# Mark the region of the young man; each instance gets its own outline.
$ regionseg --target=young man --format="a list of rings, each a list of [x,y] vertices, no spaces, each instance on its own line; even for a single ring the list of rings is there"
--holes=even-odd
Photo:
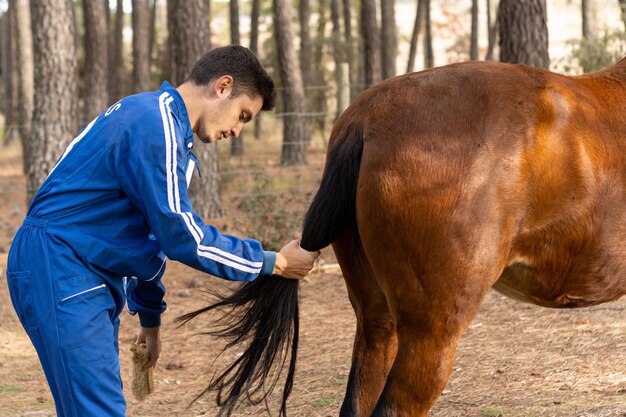
[[[10,294],[18,316],[36,348],[54,398],[58,417],[123,417],[126,406],[122,391],[118,355],[119,315],[126,301],[130,311],[138,313],[141,327],[136,341],[146,343],[150,354],[149,367],[155,364],[160,350],[159,333],[160,315],[165,309],[163,298],[165,290],[161,282],[167,256],[197,269],[230,280],[251,281],[261,274],[275,274],[288,278],[301,279],[309,272],[318,253],[310,253],[300,248],[297,241],[290,242],[277,253],[264,251],[259,242],[224,235],[210,225],[205,225],[192,208],[187,193],[187,185],[194,168],[193,133],[206,143],[239,135],[244,125],[261,111],[273,109],[275,94],[273,82],[250,51],[242,47],[232,46],[212,50],[196,63],[188,80],[176,89],[165,81],[159,91],[131,96],[116,103],[90,123],[69,145],[34,198],[23,224],[14,239],[9,255],[7,271]]]

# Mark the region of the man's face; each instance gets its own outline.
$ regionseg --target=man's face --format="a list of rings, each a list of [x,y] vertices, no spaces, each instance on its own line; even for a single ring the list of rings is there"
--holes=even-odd
[[[251,97],[245,93],[234,97],[225,95],[219,98],[214,108],[207,108],[200,116],[198,123],[197,135],[204,143],[211,143],[229,137],[238,137],[243,128],[243,125],[253,119],[260,111],[263,104],[263,99],[259,96]]]

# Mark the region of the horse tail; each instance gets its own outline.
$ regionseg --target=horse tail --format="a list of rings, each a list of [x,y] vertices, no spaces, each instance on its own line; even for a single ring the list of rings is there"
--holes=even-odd
[[[351,124],[345,127],[339,121],[331,136],[330,148],[328,152],[323,176],[318,190],[306,214],[300,246],[309,251],[320,250],[332,243],[346,227],[352,226],[354,237],[358,240],[358,230],[356,226],[356,191],[363,148],[363,128],[355,124]]]
[[[210,391],[217,391],[217,403],[221,408],[217,417],[230,416],[239,399],[243,394],[253,405],[262,402],[273,391],[288,359],[289,363],[282,395],[282,401],[279,416],[286,416],[286,402],[292,390],[297,359],[299,323],[298,293],[299,285],[297,280],[286,279],[276,276],[260,276],[256,280],[247,283],[229,296],[212,293],[217,299],[216,303],[177,318],[181,325],[203,313],[216,309],[225,312],[217,321],[215,327],[205,333],[228,340],[224,350],[235,347],[240,351],[242,346],[246,346],[239,358],[214,379],[196,399]],[[332,136],[324,173],[319,189],[305,217],[301,245],[305,250],[314,251],[324,248],[334,241],[346,226],[355,224],[355,195],[363,143],[361,130],[353,129],[352,133],[334,141]]]

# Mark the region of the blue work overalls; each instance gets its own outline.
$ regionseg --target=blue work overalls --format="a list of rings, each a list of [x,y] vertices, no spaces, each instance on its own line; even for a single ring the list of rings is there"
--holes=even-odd
[[[169,83],[164,82],[159,91],[130,96],[116,103],[90,123],[69,145],[34,198],[23,224],[13,240],[8,259],[7,276],[11,298],[21,322],[35,346],[51,389],[59,417],[124,417],[126,406],[122,391],[118,354],[119,315],[126,301],[130,312],[138,312],[142,327],[160,326],[160,315],[166,308],[162,282],[166,257],[177,260],[197,269],[226,279],[244,281],[254,280],[260,273],[272,273],[276,253],[264,251],[259,242],[221,234],[213,227],[204,223],[191,207],[187,192],[187,185],[193,171],[193,133],[183,99]]]

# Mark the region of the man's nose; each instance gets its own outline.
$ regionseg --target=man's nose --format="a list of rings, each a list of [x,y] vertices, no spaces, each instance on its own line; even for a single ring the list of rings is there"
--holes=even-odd
[[[238,123],[236,126],[231,129],[231,135],[237,138],[238,138],[243,128],[243,123]]]

